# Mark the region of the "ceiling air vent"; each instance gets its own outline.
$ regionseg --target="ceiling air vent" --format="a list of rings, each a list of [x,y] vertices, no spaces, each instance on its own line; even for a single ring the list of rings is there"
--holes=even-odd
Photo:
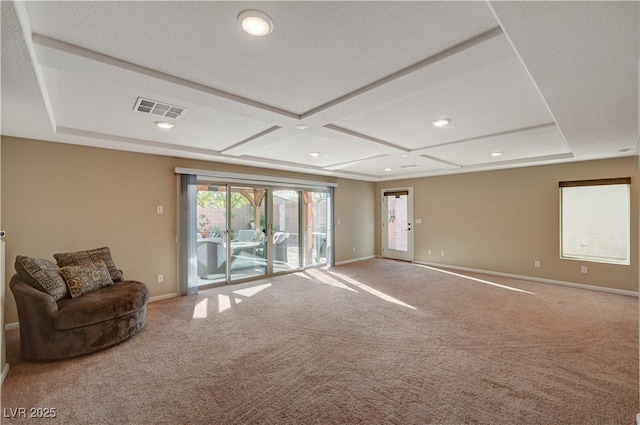
[[[169,118],[178,119],[187,111],[188,108],[176,106],[139,97],[136,102],[134,109],[136,111]]]

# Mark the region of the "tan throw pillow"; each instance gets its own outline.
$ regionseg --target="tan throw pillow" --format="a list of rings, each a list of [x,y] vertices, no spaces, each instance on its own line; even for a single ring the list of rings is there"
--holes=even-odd
[[[92,263],[75,266],[65,266],[61,268],[62,275],[67,285],[70,294],[72,298],[76,298],[82,295],[90,293],[107,286],[113,285],[114,283],[104,262],[100,260]]]
[[[123,277],[121,270],[118,269],[113,260],[110,251],[108,247],[103,247],[86,251],[82,251],[67,253],[60,253],[54,254],[54,258],[55,258],[59,267],[61,267],[76,265],[90,264],[96,261],[104,261],[113,282],[121,281]]]
[[[51,261],[18,255],[16,259],[14,267],[19,277],[33,287],[52,296],[57,301],[68,296],[67,288],[61,275],[61,271],[59,267]]]

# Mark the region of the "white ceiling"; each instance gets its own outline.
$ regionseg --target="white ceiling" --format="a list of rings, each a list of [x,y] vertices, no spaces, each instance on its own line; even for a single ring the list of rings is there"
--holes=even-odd
[[[373,181],[622,156],[637,155],[639,125],[638,70],[640,55],[640,2],[482,2],[312,2],[240,2],[42,1],[2,2],[1,129],[3,135],[265,167]],[[161,130],[152,124],[160,118],[133,110],[138,96],[189,109],[180,117],[172,130]],[[243,33],[236,18],[245,9],[259,9],[273,18],[274,32],[262,39]],[[455,128],[434,128],[430,122],[441,117],[452,118]],[[297,130],[297,124],[308,124],[308,130]]]

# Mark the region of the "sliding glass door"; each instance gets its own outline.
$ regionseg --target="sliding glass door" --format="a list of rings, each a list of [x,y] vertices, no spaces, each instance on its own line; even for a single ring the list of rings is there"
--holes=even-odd
[[[196,221],[193,240],[195,244],[197,283],[198,287],[242,281],[267,275],[294,271],[311,266],[330,264],[332,248],[331,227],[330,189],[307,189],[272,186],[260,186],[248,184],[217,183],[199,180],[194,201]]]
[[[216,185],[201,183],[197,185],[196,198],[196,244],[198,285],[227,282],[227,260],[228,256],[227,249],[227,189],[226,185]]]
[[[325,190],[303,191],[304,207],[303,213],[304,225],[304,266],[327,264],[327,258],[328,248],[330,244],[329,220],[330,216],[329,211],[328,192]]]
[[[240,186],[230,186],[230,203],[228,209],[230,213],[230,241],[228,245],[230,250],[229,254],[231,259],[230,281],[240,280],[267,274],[267,256],[268,248],[266,235],[263,231],[266,217],[266,207],[265,198],[267,191],[263,188]]]
[[[272,192],[273,221],[272,221],[273,271],[275,273],[299,269],[301,266],[300,258],[302,237],[300,230],[300,191],[288,189],[277,189]]]

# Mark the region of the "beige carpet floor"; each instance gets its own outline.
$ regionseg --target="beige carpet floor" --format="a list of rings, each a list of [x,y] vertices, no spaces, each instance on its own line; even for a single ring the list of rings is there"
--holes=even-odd
[[[146,330],[129,341],[91,355],[50,363],[32,363],[19,360],[18,331],[8,331],[8,359],[12,368],[2,388],[3,423],[118,424],[443,424],[632,424],[638,410],[638,298],[472,273],[467,278],[413,264],[377,259],[327,269],[319,269],[202,291],[199,295],[150,303]],[[24,420],[6,418],[12,408],[56,408],[56,419]]]

